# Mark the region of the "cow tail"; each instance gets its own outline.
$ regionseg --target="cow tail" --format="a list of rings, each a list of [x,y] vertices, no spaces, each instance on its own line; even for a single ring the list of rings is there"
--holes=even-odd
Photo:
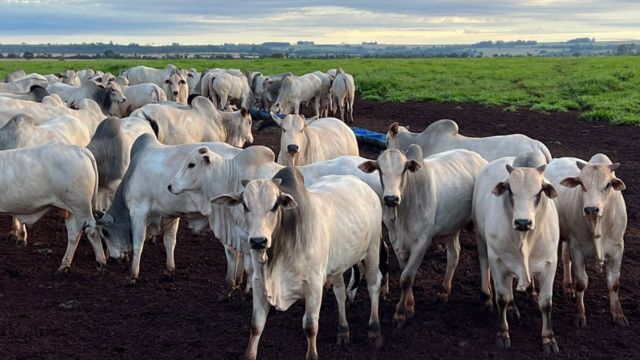
[[[387,245],[384,241],[382,237],[380,239],[381,245],[380,243],[379,254],[379,269],[383,277],[388,273],[389,269],[389,250]]]
[[[358,263],[352,266],[351,282],[353,282],[352,283],[348,290],[351,291],[357,289],[360,284],[361,280],[361,276],[359,267],[359,263]]]

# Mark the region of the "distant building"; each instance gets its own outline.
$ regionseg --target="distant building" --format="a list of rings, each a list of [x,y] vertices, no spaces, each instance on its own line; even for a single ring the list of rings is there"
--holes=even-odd
[[[300,46],[313,46],[315,45],[314,41],[297,41],[297,45]]]

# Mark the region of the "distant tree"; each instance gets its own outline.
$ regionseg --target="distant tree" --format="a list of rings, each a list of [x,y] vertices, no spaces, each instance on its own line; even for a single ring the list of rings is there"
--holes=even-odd
[[[20,57],[17,54],[13,53],[9,53],[8,55],[7,53],[7,58],[10,59],[16,59]]]
[[[629,44],[623,44],[619,45],[616,49],[616,55],[628,55],[637,54],[637,48],[636,44],[632,43],[627,43]]]
[[[27,51],[23,53],[22,57],[27,60],[31,60],[32,59],[35,57],[33,52],[31,52]]]
[[[107,50],[103,52],[105,53],[103,54],[105,58],[113,58],[115,57],[115,53],[111,50]]]

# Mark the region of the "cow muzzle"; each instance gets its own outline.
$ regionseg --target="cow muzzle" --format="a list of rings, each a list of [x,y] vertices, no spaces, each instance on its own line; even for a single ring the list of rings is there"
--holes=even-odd
[[[170,183],[167,187],[168,191],[172,193],[173,194],[177,195],[180,194],[180,191],[176,190],[176,188],[171,184]]]
[[[398,196],[394,195],[387,195],[383,197],[384,205],[391,208],[398,206],[400,202],[400,198]]]
[[[295,154],[298,153],[299,149],[299,147],[300,146],[291,144],[287,146],[287,152],[291,154]]]
[[[263,250],[266,248],[267,242],[267,238],[265,237],[251,237],[249,240],[251,248],[255,250]]]
[[[178,91],[173,91],[173,95],[176,96],[178,95]]]
[[[586,207],[583,209],[585,217],[586,216],[592,216],[594,217],[599,215],[600,211],[601,210],[597,207]]]
[[[514,226],[515,230],[520,231],[528,231],[532,229],[532,221],[528,219],[517,219],[515,220],[514,221]]]

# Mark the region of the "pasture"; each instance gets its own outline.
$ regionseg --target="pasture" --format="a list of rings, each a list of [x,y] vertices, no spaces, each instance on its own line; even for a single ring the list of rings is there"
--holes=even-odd
[[[508,112],[524,109],[540,112],[557,112],[578,111],[583,120],[617,123],[640,124],[640,63],[637,57],[610,57],[570,58],[502,58],[444,59],[347,59],[327,60],[285,59],[229,60],[143,60],[136,59],[118,60],[0,60],[0,77],[13,70],[21,68],[28,72],[49,73],[88,67],[116,73],[135,65],[144,65],[160,68],[171,62],[179,67],[193,67],[200,71],[206,68],[238,68],[242,70],[259,70],[266,74],[289,72],[299,74],[341,66],[354,75],[359,96],[363,99],[394,102],[425,101],[484,104],[499,107]]]

